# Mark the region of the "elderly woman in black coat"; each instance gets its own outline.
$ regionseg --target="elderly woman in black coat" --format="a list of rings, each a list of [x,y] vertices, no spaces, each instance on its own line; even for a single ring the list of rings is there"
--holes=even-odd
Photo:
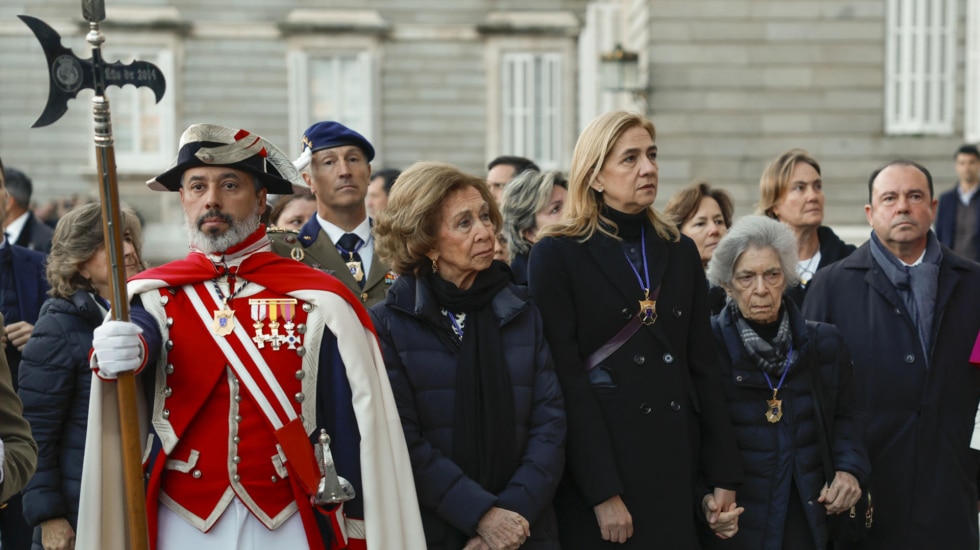
[[[574,150],[564,214],[560,222],[546,227],[531,252],[529,289],[545,320],[545,334],[553,354],[569,417],[567,472],[555,498],[564,548],[697,548],[696,514],[702,502],[711,509],[707,519],[724,537],[735,533],[737,516],[734,489],[742,476],[735,440],[717,369],[710,330],[705,275],[696,246],[652,208],[659,183],[654,127],[651,122],[634,113],[614,112],[597,117],[582,133]],[[711,492],[695,495],[696,475]]]
[[[564,465],[565,418],[560,391],[537,309],[528,300],[525,289],[512,284],[507,266],[493,260],[495,235],[501,223],[500,214],[483,180],[444,164],[423,161],[402,172],[375,227],[378,252],[399,275],[383,302],[371,309],[409,449],[428,549],[472,549],[559,548],[552,498]]]
[[[727,292],[730,303],[711,320],[720,369],[747,479],[739,489],[740,504],[744,507],[739,534],[727,542],[703,535],[703,547],[755,550],[824,550],[828,543],[827,516],[849,510],[861,496],[859,482],[867,479],[870,467],[852,407],[851,362],[847,346],[834,325],[805,321],[794,302],[784,296],[787,288],[796,284],[796,240],[789,226],[763,216],[748,216],[738,220],[718,245],[708,266],[708,277]],[[834,479],[826,479],[825,470],[834,472]],[[823,464],[824,457],[833,464]]]
[[[23,510],[27,523],[35,527],[34,549],[61,550],[73,547],[77,521],[91,377],[89,358],[94,328],[101,324],[108,311],[109,280],[110,274],[103,235],[101,206],[95,202],[74,208],[60,219],[54,233],[47,269],[51,297],[42,306],[39,319],[23,352],[19,373],[19,394],[24,404],[24,413],[39,447],[38,470],[23,491]],[[128,277],[141,271],[140,250],[142,234],[139,220],[132,211],[123,210],[124,260]]]

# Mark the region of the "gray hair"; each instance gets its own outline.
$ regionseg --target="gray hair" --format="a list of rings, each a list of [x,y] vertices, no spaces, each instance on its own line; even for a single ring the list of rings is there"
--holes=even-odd
[[[794,233],[787,225],[766,216],[753,215],[743,217],[736,221],[721,240],[716,248],[708,265],[706,274],[710,282],[716,285],[730,287],[733,278],[734,266],[742,254],[748,250],[772,248],[778,254],[787,288],[795,286],[799,283],[796,267],[797,263],[797,241]]]
[[[503,231],[512,258],[518,255],[529,253],[532,244],[524,235],[525,231],[535,228],[536,220],[536,213],[547,205],[555,184],[567,189],[567,180],[560,171],[541,172],[528,170],[515,177],[505,188],[501,208],[504,221]]]

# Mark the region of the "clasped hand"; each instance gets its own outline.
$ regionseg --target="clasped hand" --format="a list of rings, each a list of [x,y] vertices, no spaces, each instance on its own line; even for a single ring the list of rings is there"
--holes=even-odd
[[[477,527],[478,536],[471,538],[463,550],[517,550],[525,541],[530,534],[529,523],[524,517],[515,512],[493,506],[481,519]]]
[[[834,479],[829,486],[825,484],[817,501],[823,503],[826,509],[828,515],[835,514],[839,514],[849,509],[856,504],[862,493],[860,486],[857,480],[852,474],[842,471],[837,471]]]
[[[702,510],[710,527],[718,538],[727,539],[735,535],[738,531],[738,518],[744,511],[744,507],[738,507],[735,501],[735,491],[717,488],[713,492],[705,495],[702,500]]]

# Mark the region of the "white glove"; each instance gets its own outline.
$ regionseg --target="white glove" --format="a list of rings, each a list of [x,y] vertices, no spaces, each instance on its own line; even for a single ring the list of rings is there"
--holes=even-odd
[[[142,363],[143,351],[142,341],[138,336],[143,332],[139,326],[131,322],[126,321],[108,320],[94,330],[93,341],[93,348],[94,352],[93,365],[98,367],[100,377],[109,379],[116,378],[119,373],[137,370]]]

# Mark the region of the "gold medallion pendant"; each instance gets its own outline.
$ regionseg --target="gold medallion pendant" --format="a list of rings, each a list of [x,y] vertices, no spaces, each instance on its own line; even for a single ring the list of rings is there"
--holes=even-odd
[[[640,310],[638,314],[641,322],[645,325],[651,325],[655,323],[657,319],[656,304],[656,299],[651,300],[650,298],[648,289],[644,289],[645,293],[645,298],[639,301]]]
[[[212,330],[216,335],[225,336],[232,333],[235,327],[234,312],[226,307],[223,309],[214,311],[214,316],[212,326]]]
[[[781,399],[775,399],[775,394],[773,399],[767,401],[767,407],[766,418],[768,422],[774,424],[780,421],[783,414],[781,406]]]
[[[356,282],[360,283],[363,279],[364,275],[362,267],[362,263],[359,261],[350,261],[346,263],[346,265]]]

